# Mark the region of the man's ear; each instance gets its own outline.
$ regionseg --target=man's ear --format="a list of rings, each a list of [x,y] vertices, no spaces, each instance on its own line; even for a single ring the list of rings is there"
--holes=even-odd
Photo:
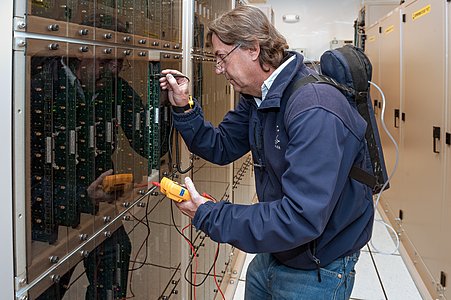
[[[250,49],[249,47],[249,52],[251,55],[252,60],[254,60],[254,61],[258,60],[260,52],[260,47],[258,41],[254,41],[253,44],[253,45]]]

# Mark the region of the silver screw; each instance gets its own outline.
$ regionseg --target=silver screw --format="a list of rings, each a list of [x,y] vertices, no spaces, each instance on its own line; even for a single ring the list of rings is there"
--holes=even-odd
[[[54,283],[58,283],[60,281],[61,277],[62,276],[58,275],[54,274],[56,275],[51,275],[51,279]]]
[[[57,263],[59,261],[59,257],[57,256],[50,256],[49,259],[51,263]]]
[[[26,27],[26,23],[24,21],[20,21],[19,23],[18,21],[17,27],[20,29],[25,29]]]
[[[26,41],[24,40],[19,40],[17,43],[18,46],[21,47],[25,47],[26,45]]]

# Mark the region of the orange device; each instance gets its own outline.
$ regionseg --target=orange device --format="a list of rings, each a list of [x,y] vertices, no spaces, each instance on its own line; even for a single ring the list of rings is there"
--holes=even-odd
[[[176,182],[166,177],[163,177],[160,182],[161,183],[156,182],[152,182],[153,185],[158,186],[160,187],[160,191],[164,194],[169,198],[175,201],[179,202],[189,200],[191,199],[190,195],[188,190]]]
[[[123,190],[127,190],[132,186],[133,180],[133,175],[131,174],[117,174],[113,175],[110,175],[105,177],[102,182],[102,188],[104,192],[109,193],[116,191]]]

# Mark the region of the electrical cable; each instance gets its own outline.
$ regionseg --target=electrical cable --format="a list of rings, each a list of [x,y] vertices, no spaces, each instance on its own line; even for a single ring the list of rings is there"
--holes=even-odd
[[[188,240],[186,240],[188,244],[190,247],[192,253],[193,259],[195,263],[193,274],[193,283],[194,281],[193,290],[193,296],[194,300],[196,300],[196,278],[198,266],[197,253],[197,252],[195,248],[192,243]],[[189,224],[182,229],[182,233],[184,233],[184,229],[185,230],[193,225]]]
[[[131,215],[140,223],[141,223],[147,227],[147,233],[146,237],[140,246],[136,254],[132,264],[131,269],[128,269],[128,272],[130,272],[130,286],[129,290],[131,295],[133,295],[131,297],[127,297],[126,299],[130,299],[135,297],[133,290],[132,284],[133,274],[134,271],[138,270],[144,266],[147,260],[148,256],[148,239],[150,235],[150,228],[148,218],[148,209],[149,205],[146,205],[146,214],[145,212],[146,223],[145,223],[137,218],[132,213]],[[146,253],[144,261],[143,261],[139,267],[135,268],[134,267],[138,256],[144,244],[146,245]],[[153,212],[153,209],[159,204],[156,204],[152,210]],[[149,202],[149,198],[148,196],[148,201],[146,202]]]
[[[135,256],[135,258],[132,264],[132,268],[127,271],[132,272],[138,270],[144,266],[146,264],[148,256],[148,251],[146,251],[144,260],[139,267],[135,268],[134,267],[135,264],[138,256],[142,249],[145,243],[146,247],[147,250],[148,246],[148,241],[150,234],[151,231],[149,223],[148,214],[149,216],[148,209],[149,205],[147,204],[146,207],[146,212],[144,218],[146,219],[146,223],[145,223],[132,214],[131,213],[132,217],[147,228],[147,234],[144,240],[141,244]],[[149,202],[150,196],[149,194],[147,203]]]
[[[200,283],[194,283],[190,280],[189,280],[187,276],[187,272],[189,268],[190,267],[194,257],[191,259],[186,269],[185,268],[184,277],[185,281],[192,286],[198,287],[204,284],[206,280],[211,274],[212,270],[213,270],[216,263],[219,255],[219,250],[218,252],[214,258],[213,264],[211,266],[209,270]],[[178,233],[187,241],[191,244],[191,240],[186,237],[186,235],[179,230],[175,222],[175,220],[173,210],[173,204],[171,201],[171,215],[173,223],[173,225]],[[200,234],[199,232],[198,237]]]
[[[164,197],[158,200],[156,204],[151,208],[153,209],[148,210],[149,206],[150,195],[149,194],[147,201],[145,216],[141,219],[137,218],[135,215],[131,214],[132,215],[134,219],[138,221],[130,231],[130,232],[126,234],[129,234],[135,229],[138,224],[143,224],[147,229],[147,233],[146,237],[140,246],[136,254],[132,264],[131,269],[128,269],[128,272],[130,272],[130,278],[129,283],[130,281],[129,287],[130,287],[129,291],[132,296],[125,298],[127,299],[131,299],[135,297],[135,295],[133,291],[132,284],[133,272],[142,268],[146,264],[148,257],[148,250],[147,252],[148,244],[148,240],[151,232],[148,217],[156,208],[162,201]],[[142,249],[145,243],[146,247],[146,253],[144,261],[143,261],[139,267],[134,267],[138,256]],[[143,219],[146,219],[146,223],[144,223]]]
[[[190,263],[186,269],[185,268],[184,277],[185,281],[186,281],[192,286],[198,287],[204,284],[206,280],[211,274],[215,267],[219,254],[219,252],[215,255],[213,263],[210,268],[209,270],[205,275],[201,282],[197,284],[190,281],[187,277],[187,272],[191,263],[190,261]]]
[[[86,270],[85,270],[74,279],[71,282],[65,289],[70,289],[85,273],[86,275]],[[152,213],[152,212],[161,201],[164,197],[163,198],[159,200],[157,204],[153,207],[151,211],[148,212],[148,214]],[[140,220],[137,218],[132,214],[133,217],[140,223],[146,226],[146,224],[141,220]],[[141,265],[139,268],[135,269],[130,269],[127,271],[131,271],[132,272],[142,267]],[[136,226],[135,224],[135,226],[126,234],[130,234],[132,230],[133,231]],[[143,264],[144,264],[147,259],[147,252],[146,254],[146,259]],[[137,254],[135,257],[139,254],[139,250]],[[148,239],[148,236],[145,238]],[[132,297],[127,298],[128,299]],[[147,206],[146,209],[147,211]],[[144,216],[143,218],[145,218]],[[149,196],[150,198],[150,195]],[[130,281],[131,283],[131,280]]]
[[[172,200],[171,202],[171,216],[173,224],[177,232],[186,240],[190,247],[192,254],[192,258],[189,263],[184,273],[184,277],[187,282],[193,287],[194,300],[196,299],[196,288],[204,284],[206,280],[210,275],[213,269],[215,270],[216,263],[219,256],[219,242],[217,249],[215,253],[214,261],[209,270],[200,283],[196,283],[197,271],[198,264],[197,257],[197,251],[190,239],[188,239],[184,233],[184,230],[193,225],[189,224],[180,231],[177,226],[175,221]],[[189,167],[184,170],[181,169],[179,137],[178,134],[179,133],[174,127],[172,122],[170,132],[169,141],[172,141],[172,134],[175,130],[175,156],[175,165],[178,173],[185,174],[192,170],[194,166],[194,160],[191,158]],[[187,276],[187,272],[189,268],[192,264],[193,260],[195,261],[194,274],[192,283]],[[217,287],[223,298],[225,299],[224,295],[219,286],[216,279],[216,275],[214,272],[214,280]],[[169,147],[169,156],[172,157],[171,144]],[[196,239],[201,234],[199,233]]]
[[[223,299],[224,300],[226,300],[224,295],[217,280],[216,271],[216,259],[215,262],[213,265],[214,266],[213,271],[214,280],[215,284]],[[215,258],[218,257],[219,251],[220,243],[217,243],[217,246],[215,254]]]
[[[374,206],[377,209],[382,193],[385,189],[391,180],[397,169],[398,164],[399,160],[399,148],[397,143],[391,134],[386,126],[384,118],[386,102],[385,96],[381,88],[376,84],[370,81],[367,81],[372,85],[378,90],[382,98],[381,124],[385,132],[388,136],[394,145],[395,149],[395,158],[396,156],[395,163],[393,169],[386,182],[385,182],[377,196]],[[370,243],[377,253],[388,255],[395,254],[399,249],[400,244],[400,240],[397,232],[392,226],[385,222],[381,219],[375,219],[374,221],[383,224],[387,228],[393,232],[395,237],[395,249],[391,252],[385,252],[381,250],[374,246],[374,245],[371,239]]]
[[[188,168],[184,170],[181,169],[180,153],[179,144],[179,138],[177,129],[175,129],[175,142],[176,160],[176,165],[177,171],[181,174],[185,174],[189,172],[194,166],[193,159],[190,160],[190,164]]]
[[[172,161],[173,156],[172,153],[172,134],[175,129],[174,130],[174,126],[173,123],[171,123],[169,132],[168,141],[168,153],[170,161]]]
[[[219,247],[217,253],[215,253],[215,255],[213,263],[208,271],[205,275],[202,281],[198,284],[192,282],[188,279],[187,274],[189,268],[192,261],[192,259],[185,270],[184,275],[185,280],[191,285],[197,287],[201,286],[211,274],[212,270],[214,271],[217,260],[219,256]],[[213,196],[209,195],[213,201],[217,202],[217,201]],[[195,242],[200,234],[200,232],[196,237],[194,241]],[[202,243],[205,238],[205,236],[202,240]]]
[[[172,153],[172,149],[171,144],[172,146],[173,133],[175,130],[175,152],[176,150],[175,157],[176,161],[175,166],[177,170],[177,172],[181,174],[185,174],[192,170],[194,166],[193,159],[190,160],[190,164],[187,169],[183,170],[181,168],[179,142],[178,132],[175,128],[173,123],[171,123],[170,133],[168,138],[169,142],[169,151],[168,149],[170,161],[171,159],[171,162],[173,157]]]

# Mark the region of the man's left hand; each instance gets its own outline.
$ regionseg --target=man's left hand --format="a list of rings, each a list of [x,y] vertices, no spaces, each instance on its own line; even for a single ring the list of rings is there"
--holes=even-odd
[[[185,185],[189,192],[191,197],[191,200],[179,202],[176,202],[176,206],[180,209],[181,212],[192,219],[194,216],[199,206],[203,204],[208,201],[210,200],[206,198],[201,196],[197,191],[192,181],[189,177],[185,177]]]

